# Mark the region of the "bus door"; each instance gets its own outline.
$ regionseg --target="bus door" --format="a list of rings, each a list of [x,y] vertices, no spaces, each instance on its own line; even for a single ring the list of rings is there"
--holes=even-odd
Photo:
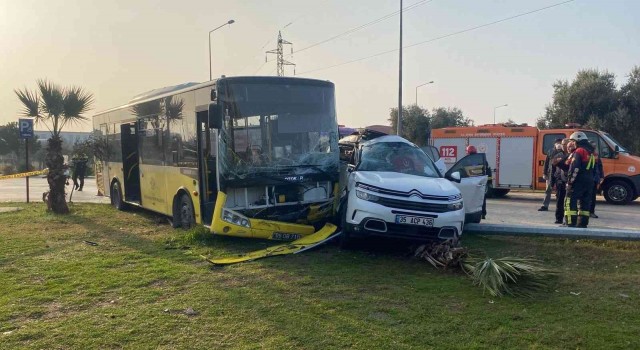
[[[139,151],[138,144],[138,139],[136,123],[127,123],[121,125],[121,140],[122,150],[124,191],[125,201],[140,203],[140,197],[141,193],[140,188]]]
[[[217,129],[209,128],[208,121],[208,111],[197,112],[198,157],[199,162],[200,194],[202,223],[206,225],[210,225],[212,221],[213,212],[217,195],[218,186],[217,185],[217,164],[216,160],[217,152]]]

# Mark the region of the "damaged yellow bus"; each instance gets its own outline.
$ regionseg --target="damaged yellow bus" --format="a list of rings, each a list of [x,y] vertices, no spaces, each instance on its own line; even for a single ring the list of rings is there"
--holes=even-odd
[[[173,226],[187,228],[200,223],[216,234],[279,240],[294,240],[311,234],[333,219],[338,201],[339,161],[338,134],[333,83],[319,80],[283,77],[223,77],[218,80],[155,90],[135,98],[127,104],[93,116],[94,133],[104,140],[106,154],[95,164],[99,191],[110,197],[112,205],[120,210],[136,206],[171,217]]]

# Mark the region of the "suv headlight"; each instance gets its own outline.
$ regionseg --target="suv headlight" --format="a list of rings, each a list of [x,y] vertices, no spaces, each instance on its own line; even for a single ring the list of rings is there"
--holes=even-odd
[[[463,208],[463,203],[461,200],[460,202],[448,204],[448,209],[453,210],[459,210]]]
[[[250,222],[248,218],[238,213],[231,210],[225,209],[223,209],[222,218],[223,221],[233,224],[246,227],[249,228],[251,227]]]
[[[366,201],[377,202],[379,199],[379,197],[375,195],[356,189],[356,196],[361,199]]]

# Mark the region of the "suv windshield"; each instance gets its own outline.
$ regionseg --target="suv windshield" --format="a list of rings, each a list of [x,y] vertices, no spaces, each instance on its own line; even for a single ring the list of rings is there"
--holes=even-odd
[[[230,180],[244,179],[262,174],[324,174],[337,173],[339,164],[338,131],[335,114],[334,90],[332,84],[321,82],[315,84],[311,83],[274,82],[228,81],[222,98],[225,117],[224,129],[219,140],[220,148],[221,172],[225,178]]]
[[[374,171],[393,172],[428,177],[440,177],[433,163],[421,149],[403,142],[381,142],[363,146],[361,159],[357,169],[359,171]]]

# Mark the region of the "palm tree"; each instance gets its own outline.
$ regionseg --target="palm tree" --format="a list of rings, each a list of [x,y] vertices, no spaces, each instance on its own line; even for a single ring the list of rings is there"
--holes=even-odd
[[[94,100],[93,95],[82,88],[74,86],[63,88],[46,80],[37,80],[38,89],[34,92],[27,89],[14,91],[23,105],[22,114],[27,117],[31,117],[35,119],[36,124],[44,124],[51,133],[51,138],[49,138],[46,153],[45,163],[49,170],[47,177],[49,188],[47,203],[48,208],[55,213],[64,214],[69,212],[65,197],[65,190],[64,159],[62,153],[62,141],[60,134],[65,126],[87,120],[83,115],[89,110]]]

